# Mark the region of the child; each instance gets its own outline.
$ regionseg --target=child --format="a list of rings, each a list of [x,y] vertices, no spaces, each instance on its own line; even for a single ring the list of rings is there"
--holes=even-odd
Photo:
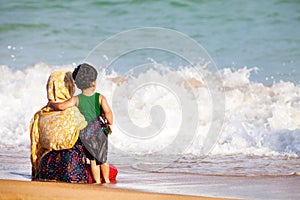
[[[96,87],[97,71],[90,65],[85,63],[80,65],[73,71],[72,76],[75,81],[76,86],[83,92],[77,96],[74,96],[66,101],[61,103],[56,103],[50,102],[48,105],[56,110],[64,110],[68,108],[73,106],[77,106],[80,111],[83,115],[88,123],[89,123],[95,119],[99,116],[101,112],[104,112],[106,118],[110,126],[113,122],[113,117],[112,112],[107,102],[106,98],[98,93],[95,93]],[[100,168],[102,173],[105,183],[110,183],[109,176],[109,166],[107,160],[107,136],[106,139],[106,146],[104,162],[99,161],[87,152],[87,156],[90,160],[91,170],[93,177],[96,183],[100,183]],[[100,104],[103,110],[100,111]]]

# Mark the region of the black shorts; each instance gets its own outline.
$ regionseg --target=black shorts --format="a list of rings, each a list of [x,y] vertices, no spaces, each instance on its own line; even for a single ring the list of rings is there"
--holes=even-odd
[[[99,135],[97,138],[97,143],[101,143],[103,145],[99,146],[98,144],[97,148],[86,148],[85,146],[86,152],[86,157],[90,160],[95,160],[97,165],[106,163],[107,162],[108,144],[108,136],[102,133],[103,134],[99,134]],[[88,141],[91,142],[95,142],[92,140]]]
[[[102,164],[107,162],[108,144],[108,136],[104,133],[103,132],[100,126],[98,121],[96,119],[91,122],[82,130],[81,130],[79,135],[80,139],[84,146],[86,150],[86,157],[90,160],[96,160],[97,165]]]
[[[90,153],[87,149],[85,152],[87,158],[91,161],[91,160],[95,160],[96,161],[96,165],[100,165],[101,164],[106,163],[106,160],[105,162],[101,162],[99,161],[92,155]]]

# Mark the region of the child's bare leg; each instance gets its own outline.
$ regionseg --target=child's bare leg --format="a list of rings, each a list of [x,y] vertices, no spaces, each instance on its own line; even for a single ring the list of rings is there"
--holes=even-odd
[[[96,182],[97,183],[101,183],[100,180],[100,169],[99,165],[96,164],[96,160],[91,160],[90,163],[91,167],[91,171],[94,179]]]
[[[100,165],[101,170],[105,183],[110,183],[109,176],[109,165],[107,161],[106,163],[104,163]]]

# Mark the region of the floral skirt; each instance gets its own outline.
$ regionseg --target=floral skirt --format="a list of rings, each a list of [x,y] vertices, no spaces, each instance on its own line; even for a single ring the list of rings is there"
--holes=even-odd
[[[64,182],[75,183],[91,183],[91,177],[89,169],[89,165],[87,165],[85,155],[84,148],[82,144],[79,139],[73,148],[67,150],[53,151],[48,153],[41,159],[38,177],[39,180],[51,180]]]

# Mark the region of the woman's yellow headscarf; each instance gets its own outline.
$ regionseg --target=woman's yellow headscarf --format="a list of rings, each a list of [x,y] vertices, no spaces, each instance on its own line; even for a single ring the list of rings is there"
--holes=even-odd
[[[80,112],[77,107],[69,108],[63,111],[54,111],[51,107],[45,106],[34,115],[34,118],[30,125],[31,145],[32,178],[35,179],[37,175],[39,164],[42,157],[47,153],[52,150],[60,150],[72,148],[78,139],[79,131],[83,129],[87,124],[83,116]],[[48,80],[47,87],[47,96],[49,101],[60,102],[64,101],[70,98],[74,95],[75,90],[75,86],[73,81],[71,72],[63,71],[56,71],[51,74]]]

